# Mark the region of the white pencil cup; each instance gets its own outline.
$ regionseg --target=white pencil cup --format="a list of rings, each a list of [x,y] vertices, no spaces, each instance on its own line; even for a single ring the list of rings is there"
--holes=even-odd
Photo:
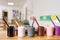
[[[25,35],[25,27],[23,26],[19,26],[18,29],[18,37],[24,37]]]
[[[46,32],[48,37],[49,36],[53,36],[53,27],[49,26],[48,25]]]

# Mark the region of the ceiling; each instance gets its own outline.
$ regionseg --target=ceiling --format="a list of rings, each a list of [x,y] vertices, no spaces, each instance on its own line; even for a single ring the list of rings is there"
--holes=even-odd
[[[8,6],[8,2],[14,2],[14,6],[20,7],[24,6],[22,5],[27,1],[25,0],[0,0],[0,5],[3,5]]]

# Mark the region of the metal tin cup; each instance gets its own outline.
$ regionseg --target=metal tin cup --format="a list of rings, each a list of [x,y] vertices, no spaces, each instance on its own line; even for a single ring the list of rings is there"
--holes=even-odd
[[[34,27],[30,26],[27,31],[27,33],[29,37],[33,37],[35,35],[35,31]]]
[[[15,30],[14,26],[10,26],[8,27],[7,28],[7,36],[12,37],[15,35]]]
[[[55,26],[55,34],[56,36],[60,36],[60,26]]]
[[[39,26],[38,29],[38,35],[40,36],[44,36],[44,27],[43,26]]]
[[[53,36],[53,34],[54,28],[50,26],[48,26],[46,32],[48,37],[49,36]]]

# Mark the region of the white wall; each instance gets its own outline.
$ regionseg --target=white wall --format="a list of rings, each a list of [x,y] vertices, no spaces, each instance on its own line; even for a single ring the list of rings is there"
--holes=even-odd
[[[24,10],[24,9],[26,6],[30,7],[30,8],[32,12],[33,13],[28,15],[31,16],[31,15],[35,16],[38,21],[40,25],[47,26],[48,25],[53,26],[53,24],[52,24],[50,20],[50,22],[44,21],[40,21],[39,17],[42,15],[44,15],[42,16],[46,15],[59,14],[60,14],[60,0],[27,0],[27,1],[23,7],[23,12]],[[31,8],[31,6],[32,6],[32,7]],[[24,13],[25,13],[25,12],[24,11]],[[59,23],[58,22],[58,24],[59,24]],[[36,24],[35,25],[36,27]]]
[[[10,20],[14,17],[13,16],[12,10],[16,10],[21,11],[21,8],[19,7],[7,6],[0,5],[0,18],[2,18],[2,10],[4,10],[8,12],[8,20]]]
[[[33,0],[33,11],[35,16],[37,17],[39,24],[46,26],[47,25],[53,26],[51,22],[40,21],[39,17],[42,15],[49,15],[56,14],[60,14],[60,0]],[[58,24],[60,24],[59,22]]]
[[[36,14],[37,13],[41,15],[45,15],[56,14],[56,13],[59,14],[60,12],[60,0],[35,0],[33,1],[34,7],[34,13]]]

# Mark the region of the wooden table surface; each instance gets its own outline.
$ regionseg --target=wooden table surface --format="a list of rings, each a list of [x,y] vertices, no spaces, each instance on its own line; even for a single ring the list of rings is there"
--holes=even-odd
[[[37,35],[34,37],[27,37],[29,36],[21,37],[16,36],[12,37],[8,37],[7,34],[7,32],[5,31],[0,31],[0,40],[60,40],[60,36],[50,36],[52,37],[44,36],[37,36]]]

